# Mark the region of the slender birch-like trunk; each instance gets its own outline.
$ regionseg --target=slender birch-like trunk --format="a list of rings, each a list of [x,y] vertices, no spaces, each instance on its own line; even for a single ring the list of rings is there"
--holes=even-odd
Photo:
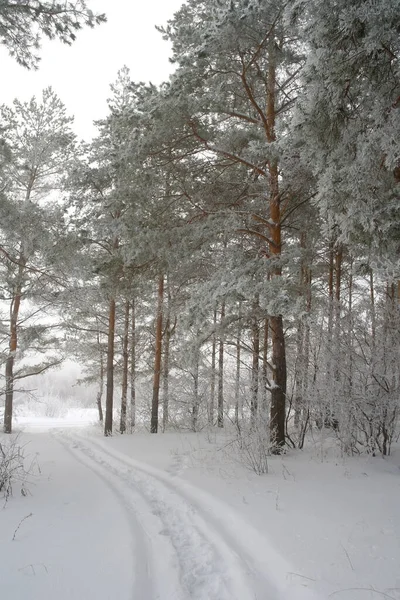
[[[159,277],[157,300],[156,330],[155,351],[154,368],[153,391],[151,417],[151,422],[150,433],[158,433],[159,391],[160,393],[161,364],[162,354],[162,346],[163,310],[164,286],[164,274]]]
[[[221,304],[220,323],[219,355],[218,356],[218,405],[217,424],[220,429],[224,426],[224,335],[223,331],[225,315],[225,300],[223,299]]]
[[[120,418],[120,433],[126,433],[127,408],[128,377],[129,355],[128,349],[129,343],[129,334],[130,312],[130,304],[127,299],[125,303],[124,330],[122,345],[123,368],[122,377],[121,411]]]
[[[96,402],[98,410],[99,416],[99,422],[103,424],[103,414],[102,401],[104,385],[104,363],[103,352],[100,343],[100,337],[98,332],[97,334],[97,342],[99,347],[100,357],[99,380],[99,387],[96,398]]]
[[[105,419],[104,434],[106,437],[112,435],[113,425],[113,404],[114,382],[114,363],[115,329],[116,307],[116,303],[115,298],[111,298],[109,305],[108,332],[107,354],[106,377],[106,410]]]
[[[170,351],[170,344],[172,331],[171,330],[171,316],[170,312],[171,308],[171,296],[168,278],[166,278],[167,288],[167,304],[165,312],[165,323],[163,343],[164,348],[162,376],[163,390],[163,411],[162,430],[164,433],[168,426],[169,418],[169,385]]]
[[[217,314],[217,310],[215,306],[213,314],[213,329],[212,342],[211,365],[210,393],[210,399],[208,417],[208,421],[210,426],[214,425],[215,400],[216,366],[216,332]]]
[[[259,365],[260,343],[260,332],[257,317],[257,310],[259,306],[258,297],[253,303],[252,330],[252,359],[251,382],[251,404],[250,409],[251,421],[251,425],[254,426],[257,417],[258,407],[259,379]]]
[[[269,333],[269,321],[267,317],[264,321],[263,333],[264,331],[263,340],[262,369],[262,418],[266,423],[268,416],[267,414],[268,410],[268,355]]]
[[[237,427],[239,423],[240,401],[240,391],[241,369],[241,338],[242,334],[241,313],[241,307],[239,304],[239,317],[237,334],[236,343],[236,362],[235,385],[235,424]]]
[[[134,297],[131,301],[131,341],[130,364],[130,428],[132,434],[134,430],[136,425],[136,325],[135,302]]]
[[[193,394],[192,417],[192,429],[195,433],[197,431],[199,411],[200,402],[199,393],[199,351],[197,348],[194,359],[194,364],[193,369],[194,367],[193,378]]]

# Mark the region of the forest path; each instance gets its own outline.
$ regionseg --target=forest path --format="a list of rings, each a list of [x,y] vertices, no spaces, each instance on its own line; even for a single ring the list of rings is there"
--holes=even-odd
[[[132,518],[136,551],[134,565],[134,579],[132,599],[149,600],[279,600],[288,598],[287,577],[290,568],[274,551],[262,536],[229,507],[203,491],[172,475],[131,458],[107,444],[107,439],[86,437],[84,432],[64,431],[55,433],[56,439],[82,464],[95,473],[112,489]],[[310,592],[297,589],[295,594],[291,589],[290,597],[294,600],[310,598]],[[106,519],[113,519],[112,515],[106,515]]]
[[[132,599],[153,600],[275,600],[276,595],[267,582],[258,583],[254,573],[215,526],[198,508],[175,487],[171,476],[162,473],[154,474],[155,470],[130,458],[107,446],[106,442],[90,439],[71,431],[54,434],[56,438],[75,459],[100,477],[114,492],[120,502],[132,517],[133,529],[136,551],[133,563],[134,575]],[[112,520],[112,515],[104,516]],[[141,530],[138,535],[138,523]]]
[[[18,435],[16,443],[23,445],[27,468],[32,472],[25,487],[27,496],[19,494],[21,485],[17,479],[13,486],[13,497],[6,502],[0,494],[0,597],[5,600],[121,600],[140,599],[140,595],[133,595],[139,584],[143,591],[143,600],[156,597],[153,593],[152,582],[147,563],[146,540],[142,529],[122,494],[103,474],[78,461],[76,455],[70,452],[65,443],[61,445],[57,437],[46,432]],[[6,444],[13,439],[5,436],[0,440]]]

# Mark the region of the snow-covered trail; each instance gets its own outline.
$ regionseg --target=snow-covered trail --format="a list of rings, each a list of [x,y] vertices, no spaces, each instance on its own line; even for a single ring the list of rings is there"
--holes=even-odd
[[[262,596],[254,591],[250,575],[246,573],[247,568],[221,536],[201,517],[196,508],[176,491],[156,477],[133,465],[128,457],[118,456],[118,452],[103,447],[100,442],[87,439],[70,432],[55,435],[57,440],[80,462],[103,479],[115,492],[142,527],[142,546],[139,550],[147,567],[147,581],[143,569],[143,564],[135,564],[133,599],[148,600],[267,600],[274,599],[276,595],[265,589]]]
[[[129,600],[139,597],[134,595],[139,585],[144,591],[144,598],[156,597],[152,591],[151,577],[147,573],[146,553],[142,552],[146,542],[142,528],[118,491],[101,473],[95,473],[82,464],[49,433],[23,434],[19,441],[24,445],[29,464],[33,458],[37,464],[28,484],[29,493],[25,498],[19,494],[18,483],[14,485],[13,496],[6,504],[2,501],[0,505],[0,597],[6,600],[97,600]]]
[[[141,600],[264,600],[299,600],[312,598],[310,591],[292,584],[289,574],[291,569],[260,534],[231,509],[208,494],[169,474],[137,461],[110,447],[105,440],[84,437],[84,433],[64,431],[53,435],[76,460],[98,476],[112,490],[131,519],[132,536],[135,540],[134,580],[131,598]]]

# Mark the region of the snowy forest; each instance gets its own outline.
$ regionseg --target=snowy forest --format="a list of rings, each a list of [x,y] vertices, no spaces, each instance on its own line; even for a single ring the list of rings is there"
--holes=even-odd
[[[13,400],[29,393],[29,377],[61,364],[67,356],[82,365],[84,381],[94,385],[93,405],[97,404],[105,436],[144,427],[153,434],[173,427],[196,431],[211,427],[236,429],[241,435],[253,435],[274,455],[289,447],[302,449],[309,431],[330,429],[344,453],[388,454],[399,433],[400,383],[400,150],[400,13],[398,0],[188,0],[159,33],[172,44],[173,75],[161,86],[132,81],[129,70],[123,66],[111,88],[107,114],[97,124],[97,135],[91,142],[80,142],[72,131],[73,118],[51,87],[32,100],[1,107],[0,204],[0,245],[2,400],[5,433],[12,432]],[[80,26],[100,24],[104,17],[90,12],[71,15],[43,10],[49,3],[28,2],[36,11],[14,14],[8,1],[0,5],[0,36],[12,55],[29,69],[37,65],[38,40],[33,32],[71,42]]]
[[[400,0],[185,0],[163,25],[158,13],[178,0],[129,1],[81,0],[0,0],[3,88],[17,89],[13,103],[0,94],[0,413],[0,597],[11,600],[400,600]],[[82,105],[87,98],[95,135],[80,134],[81,105],[74,112],[58,88],[57,72],[25,97],[7,72],[7,61],[25,73],[38,74],[48,52],[61,77]],[[153,83],[131,74],[139,61],[150,71],[149,15],[170,56],[170,76]],[[117,66],[110,82],[94,36],[103,31],[98,41],[112,56],[120,56],[120,39],[139,37],[144,47]],[[97,80],[109,83],[109,98],[96,113]],[[56,51],[57,46],[69,53],[81,47],[69,73]]]

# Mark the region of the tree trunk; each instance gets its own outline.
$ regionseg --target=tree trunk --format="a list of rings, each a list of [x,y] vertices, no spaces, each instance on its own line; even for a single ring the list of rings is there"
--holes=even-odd
[[[170,351],[171,329],[171,317],[170,313],[171,299],[168,277],[167,278],[167,297],[166,318],[166,322],[164,330],[164,346],[163,375],[163,416],[162,429],[164,433],[168,426],[169,418],[169,373]]]
[[[285,443],[286,401],[286,389],[287,381],[285,341],[282,315],[275,315],[270,317],[272,349],[273,381],[271,396],[270,423],[270,432],[272,448],[272,452],[279,454]],[[281,278],[282,270],[279,262],[282,246],[281,239],[282,231],[278,165],[276,159],[268,160],[269,185],[270,239],[269,247],[270,255],[278,263],[272,270],[272,276]],[[275,123],[276,119],[276,92],[277,88],[276,81],[275,39],[274,30],[270,32],[268,65],[267,100],[267,141],[272,144],[276,141]]]
[[[5,398],[4,421],[4,433],[11,434],[12,432],[13,405],[14,383],[14,369],[15,357],[18,345],[18,319],[22,297],[22,280],[26,263],[26,261],[21,251],[16,286],[10,309],[10,330],[9,353],[6,360],[5,371]]]
[[[224,336],[223,331],[225,315],[225,300],[223,299],[221,304],[220,323],[219,357],[218,362],[218,407],[217,424],[220,429],[224,426]]]
[[[210,399],[208,417],[208,421],[210,426],[214,425],[215,399],[215,393],[216,371],[216,334],[217,310],[215,306],[213,316],[213,327],[212,344],[211,367],[210,395]]]
[[[99,384],[99,389],[97,394],[96,401],[97,406],[99,415],[99,422],[103,424],[103,416],[102,401],[104,382],[104,368],[103,353],[101,349],[100,350],[100,371],[99,375],[100,379]],[[98,336],[98,342],[99,340],[99,334]]]
[[[330,408],[330,413],[328,416],[328,425],[336,430],[339,424],[338,420],[341,409],[340,402],[341,392],[343,385],[341,381],[341,371],[340,367],[341,363],[341,297],[342,273],[343,255],[343,247],[340,243],[335,250],[335,300],[334,304],[335,310],[334,337],[333,350],[334,354],[333,358],[334,362],[334,379],[332,404]]]
[[[196,350],[193,377],[193,395],[192,418],[192,429],[195,433],[197,430],[199,411],[199,352],[200,351]]]
[[[271,413],[270,411],[271,425],[270,429],[272,449],[273,453],[279,454],[285,442],[286,401],[286,367],[285,344],[282,316],[270,316],[270,325],[272,337],[273,383],[271,393]]]
[[[263,342],[262,377],[262,418],[266,423],[267,417],[267,410],[268,402],[267,398],[268,388],[268,352],[269,330],[269,321],[267,317],[264,321],[264,337]]]
[[[116,305],[115,298],[111,298],[109,306],[109,315],[108,334],[107,355],[106,378],[106,409],[104,435],[107,437],[112,435],[113,423],[113,403],[114,381],[114,352],[115,330]]]
[[[295,383],[294,412],[294,425],[297,430],[300,425],[301,415],[303,404],[303,382],[304,342],[304,328],[303,317],[300,317],[297,324],[296,347]]]
[[[335,240],[331,239],[328,246],[328,312],[327,331],[325,345],[326,364],[325,389],[318,408],[319,417],[316,420],[317,428],[322,429],[326,423],[329,413],[332,409],[329,404],[334,393],[335,382],[334,375],[334,325],[335,303],[334,295],[335,293],[334,285],[335,265]]]
[[[120,425],[120,433],[122,434],[126,432],[127,406],[128,377],[128,371],[129,355],[128,351],[129,337],[130,302],[126,299],[125,306],[124,333],[123,338],[122,349],[123,361],[122,384],[121,406]]]
[[[235,387],[235,424],[238,425],[239,423],[240,395],[240,389],[241,367],[241,335],[242,331],[241,320],[241,307],[239,304],[239,314],[238,329],[236,343],[236,364]]]
[[[371,352],[372,360],[375,361],[376,343],[376,318],[375,299],[374,280],[373,275],[373,271],[371,268],[370,273],[370,290],[371,312],[371,333],[372,337]]]
[[[302,401],[301,416],[300,423],[301,425],[298,438],[298,448],[302,449],[304,445],[305,437],[310,420],[310,401],[308,396],[309,382],[310,348],[310,319],[312,303],[312,291],[311,287],[312,281],[312,274],[311,269],[307,266],[305,270],[306,300],[306,308],[307,314],[302,323],[303,331],[302,347],[303,357],[302,366],[304,370],[302,378],[302,393],[301,391]]]
[[[14,298],[12,303],[10,325],[10,333],[9,354],[6,361],[5,372],[6,381],[5,398],[4,423],[4,433],[11,434],[12,432],[13,402],[14,382],[14,376],[13,369],[15,360],[15,356],[17,348],[17,323],[21,299],[21,294],[19,293]]]
[[[131,357],[130,380],[130,428],[132,434],[134,430],[136,423],[136,329],[135,306],[135,301],[136,300],[132,299],[131,304]]]
[[[21,241],[20,253],[18,263],[18,271],[10,309],[10,331],[9,354],[6,360],[5,373],[5,398],[4,421],[4,433],[12,434],[13,405],[14,389],[14,369],[15,357],[18,345],[18,319],[22,297],[22,285],[27,259],[25,255],[24,241]],[[36,175],[31,173],[25,195],[25,204],[29,206],[32,191],[35,181]]]
[[[155,352],[154,372],[152,404],[150,433],[158,433],[158,421],[159,399],[161,369],[162,347],[163,308],[164,284],[164,277],[162,274],[159,279],[157,303],[156,329]]]
[[[170,351],[170,342],[169,321],[167,321],[167,325],[168,329],[165,330],[164,347],[163,375],[163,418],[162,429],[164,433],[167,428],[169,421],[169,373]]]
[[[259,302],[257,298],[253,303],[252,330],[252,360],[251,383],[251,405],[250,409],[251,419],[251,425],[254,426],[256,420],[258,408],[259,377],[259,364],[260,342],[260,337],[259,326],[257,318],[257,310],[259,306]]]
[[[306,375],[305,338],[305,332],[307,317],[303,314],[298,320],[296,344],[296,357],[295,380],[295,403],[294,424],[297,430],[300,426],[301,416],[304,411],[305,398],[304,397],[304,382]],[[304,309],[307,310],[308,282],[308,275],[309,271],[306,259],[306,233],[302,231],[300,237],[301,259],[299,287],[300,295]]]

